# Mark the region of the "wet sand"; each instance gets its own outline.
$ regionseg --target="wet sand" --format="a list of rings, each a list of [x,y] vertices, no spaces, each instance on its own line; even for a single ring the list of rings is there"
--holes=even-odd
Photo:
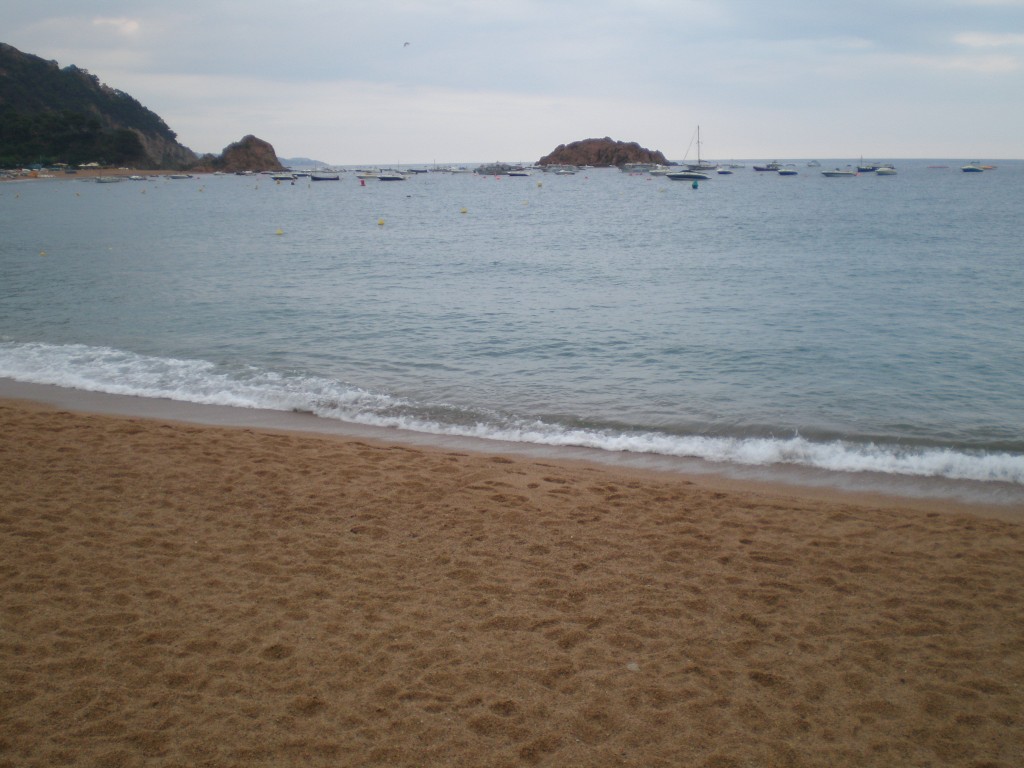
[[[1014,767],[1024,765],[1024,526],[933,503],[806,495],[599,466],[327,436],[76,412],[42,404],[0,399],[0,766],[854,766]]]

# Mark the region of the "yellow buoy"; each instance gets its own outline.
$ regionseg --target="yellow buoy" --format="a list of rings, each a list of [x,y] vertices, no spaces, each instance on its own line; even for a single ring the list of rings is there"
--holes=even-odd
[[[39,254],[42,258],[43,257],[47,256],[47,252],[45,250],[41,250]]]
[[[467,210],[464,206],[462,209],[461,207],[460,213],[465,214],[467,213]]]
[[[276,232],[275,234],[280,236],[284,234],[283,230],[279,228]]]
[[[380,226],[383,226],[385,223],[383,218],[379,218],[377,223],[379,227]]]

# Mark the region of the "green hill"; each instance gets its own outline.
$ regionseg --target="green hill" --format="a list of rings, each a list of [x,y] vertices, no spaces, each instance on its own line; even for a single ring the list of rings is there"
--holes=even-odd
[[[180,168],[196,162],[195,153],[178,143],[176,135],[160,117],[126,93],[105,85],[87,71],[74,66],[60,68],[57,63],[24,53],[7,44],[0,43],[0,167],[21,167],[37,163],[45,165],[61,162],[74,165],[96,162],[107,165],[159,168]]]

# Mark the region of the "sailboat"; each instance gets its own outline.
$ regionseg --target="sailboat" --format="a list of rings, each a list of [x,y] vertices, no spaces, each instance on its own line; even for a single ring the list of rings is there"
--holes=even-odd
[[[696,133],[697,153],[697,162],[685,164],[685,170],[673,171],[664,175],[668,178],[675,180],[705,180],[711,178],[709,172],[714,170],[718,167],[716,163],[710,163],[701,160],[701,153],[700,126],[698,124]]]

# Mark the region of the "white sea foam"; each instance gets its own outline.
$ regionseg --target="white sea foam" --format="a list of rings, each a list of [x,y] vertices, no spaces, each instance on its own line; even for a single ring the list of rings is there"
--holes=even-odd
[[[232,368],[207,361],[149,357],[108,348],[70,345],[0,343],[0,376],[21,381],[98,392],[243,408],[311,412],[321,417],[372,426],[391,427],[432,434],[457,436],[559,447],[581,447],[608,451],[692,458],[710,462],[761,467],[787,465],[847,473],[869,472],[900,476],[940,478],[1024,485],[1024,455],[1001,452],[972,452],[950,447],[908,447],[837,440],[817,442],[798,436],[787,437],[678,435],[650,431],[618,432],[596,429],[582,429],[495,413],[474,415],[455,407],[431,407],[319,377],[260,370],[246,366]]]
[[[462,410],[430,408],[380,392],[372,392],[329,379],[256,370],[249,367],[228,368],[209,361],[150,357],[101,346],[0,343],[0,376],[20,381],[115,394],[155,397],[238,408],[309,412],[324,418],[374,426],[398,428],[427,433],[556,446],[586,447],[603,451],[691,458],[717,463],[764,467],[779,465],[810,467],[837,472],[876,472],[885,474],[1024,484],[1024,456],[1006,453],[965,452],[945,447],[912,447],[836,440],[818,442],[801,437],[736,437],[667,434],[652,431],[622,432],[574,428],[494,414],[473,416]],[[451,419],[436,418],[439,411]]]

